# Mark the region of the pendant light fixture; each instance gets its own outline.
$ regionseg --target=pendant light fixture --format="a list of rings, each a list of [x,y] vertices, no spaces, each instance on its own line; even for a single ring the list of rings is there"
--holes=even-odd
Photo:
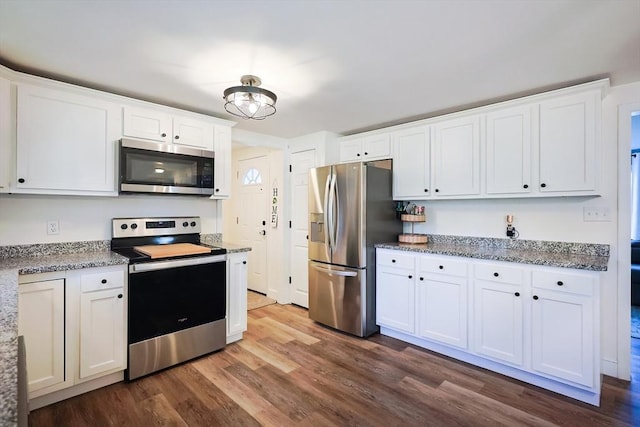
[[[223,92],[225,103],[224,107],[226,111],[235,116],[247,119],[262,120],[276,112],[275,106],[277,97],[273,92],[259,87],[262,83],[259,77],[251,75],[243,75],[240,80],[243,86],[235,86],[227,89]]]

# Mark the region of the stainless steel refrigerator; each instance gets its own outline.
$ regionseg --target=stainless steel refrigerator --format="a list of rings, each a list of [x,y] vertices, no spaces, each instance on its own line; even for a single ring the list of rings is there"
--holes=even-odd
[[[402,231],[402,224],[396,217],[392,197],[392,170],[358,162],[313,168],[309,173],[309,317],[318,322],[348,333],[365,337],[379,330],[375,322],[375,243],[394,242]]]

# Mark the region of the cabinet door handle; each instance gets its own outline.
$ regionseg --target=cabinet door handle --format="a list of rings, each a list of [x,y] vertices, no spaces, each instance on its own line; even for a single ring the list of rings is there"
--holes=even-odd
[[[18,181],[20,183],[24,183],[25,181],[25,179],[23,178],[19,178]]]
[[[180,138],[179,135],[175,135],[174,139],[175,137],[175,140],[178,140]]]
[[[394,259],[392,259],[392,263],[395,263],[397,261]]]
[[[528,187],[528,184],[524,184],[523,187],[524,189],[528,189],[529,185]]]
[[[444,266],[443,265],[439,265],[439,267],[438,268],[442,270],[443,268],[444,270]]]
[[[546,183],[542,183],[539,185],[543,188],[547,187],[546,186]]]
[[[420,277],[419,280],[422,281],[425,279],[422,277]]]
[[[533,298],[534,300],[538,300],[540,298],[536,295],[534,295]]]
[[[439,192],[439,188],[438,190],[436,187],[435,192]]]
[[[497,272],[495,272],[493,273],[494,277],[499,277],[499,273]]]
[[[424,192],[428,192],[429,190],[425,188],[424,191]]]
[[[217,189],[216,187],[215,192],[219,192],[220,191],[218,187]]]
[[[357,153],[357,156],[360,157],[360,153]]]
[[[519,292],[515,292],[515,296],[518,297],[520,296],[520,293]]]
[[[107,283],[107,279],[102,279],[101,282],[102,284],[106,284]]]
[[[411,278],[414,276],[410,275],[408,277],[409,279],[413,279]]]
[[[562,281],[558,281],[557,284],[559,286],[563,286],[564,283]]]
[[[365,157],[367,154],[368,156],[368,152],[364,152]]]
[[[123,298],[123,294],[118,294],[117,297],[118,299],[122,299]]]
[[[247,261],[242,261],[242,262],[245,266],[247,263]]]
[[[162,138],[166,137],[166,133],[163,132],[161,135],[161,137],[164,137]]]

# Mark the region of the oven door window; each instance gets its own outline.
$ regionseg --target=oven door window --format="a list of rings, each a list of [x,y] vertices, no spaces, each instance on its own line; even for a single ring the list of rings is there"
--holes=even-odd
[[[202,172],[203,166],[200,158],[185,155],[151,152],[145,150],[133,149],[127,149],[123,152],[125,168],[123,181],[129,184],[158,185],[163,186],[195,187],[199,187],[202,180]]]
[[[129,330],[128,339],[130,344],[225,318],[226,312],[226,262],[216,262],[207,264],[174,268],[129,274]]]

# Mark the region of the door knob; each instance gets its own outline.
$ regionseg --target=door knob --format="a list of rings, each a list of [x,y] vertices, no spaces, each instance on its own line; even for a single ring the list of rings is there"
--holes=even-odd
[[[259,230],[259,234],[263,236],[264,236],[266,235],[266,231],[265,230],[261,230],[260,232]]]

